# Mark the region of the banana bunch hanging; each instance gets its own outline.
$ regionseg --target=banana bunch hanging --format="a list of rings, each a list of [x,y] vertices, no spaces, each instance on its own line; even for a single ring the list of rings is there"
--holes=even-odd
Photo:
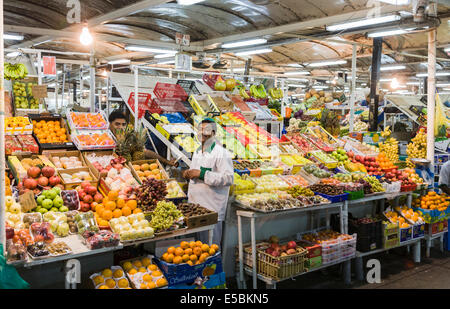
[[[250,95],[255,98],[258,99],[264,99],[268,97],[267,93],[263,84],[259,84],[258,86],[254,85],[251,85],[250,90]]]
[[[270,88],[269,90],[269,94],[272,99],[282,99],[284,94],[283,93],[282,89],[280,88]]]
[[[241,86],[240,88],[239,86],[239,93],[241,97],[245,100],[250,98],[250,97],[246,91],[246,90],[245,86]]]
[[[21,63],[14,64],[8,63],[6,62],[4,66],[4,78],[8,80],[19,80],[23,79],[28,75],[28,71],[25,65]]]

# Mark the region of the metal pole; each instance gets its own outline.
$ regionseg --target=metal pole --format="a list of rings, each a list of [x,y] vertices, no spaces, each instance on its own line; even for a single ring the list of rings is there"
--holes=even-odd
[[[55,88],[54,92],[55,100],[55,111],[58,110],[58,75],[56,75],[55,82]]]
[[[81,64],[80,69],[80,101],[78,102],[80,106],[82,105],[83,95],[84,82],[83,79],[83,67]]]
[[[42,60],[41,52],[39,52],[37,53],[38,73],[38,84],[41,85],[42,83],[42,67],[41,58]],[[40,99],[39,100],[39,113],[43,112],[42,111],[42,106],[41,102],[44,100]]]
[[[283,78],[281,81],[281,88],[283,91],[284,95],[282,99],[281,108],[281,114],[282,118],[285,118],[286,114],[285,108],[287,96],[287,90],[285,93],[285,81]]]
[[[65,65],[63,63],[63,77],[62,92],[61,109],[62,110],[63,110],[65,97],[65,83],[66,75],[64,73],[65,69]],[[60,110],[55,111],[58,113],[59,111]]]
[[[0,137],[0,164],[1,168],[0,173],[0,242],[3,246],[3,250],[6,254],[6,243],[5,220],[5,215],[6,211],[5,204],[5,134],[4,130],[1,130]],[[4,92],[4,47],[3,34],[4,30],[3,11],[3,0],[0,0],[0,65],[0,76],[2,77],[0,80],[0,128],[4,128],[5,107]]]
[[[381,58],[382,46],[382,37],[378,37],[373,39],[373,46],[372,63],[371,74],[370,97],[369,119],[370,127],[370,131],[377,131],[378,105],[378,89],[377,89],[380,73]]]
[[[436,38],[437,31],[438,30],[434,29],[428,32],[428,81],[427,104],[427,158],[431,163],[431,170],[434,170],[434,145],[435,109],[436,83]]]
[[[352,60],[352,78],[350,106],[350,115],[349,124],[350,122],[349,131],[353,133],[354,121],[354,109],[356,97],[356,64],[357,48],[356,44],[353,45]]]
[[[90,101],[90,111],[91,113],[95,112],[95,65],[94,52],[94,48],[93,46],[91,50],[90,63],[90,87],[89,92],[90,98],[89,103]]]
[[[107,110],[107,114],[108,118],[110,114],[110,101],[111,93],[110,88],[112,88],[111,86],[111,82],[109,76],[108,76],[107,93],[107,107],[106,105]]]
[[[138,128],[138,95],[139,97],[138,91],[139,73],[139,68],[135,66],[134,71],[135,83],[134,87],[135,91],[134,90],[135,96],[134,94],[135,102],[134,114],[135,120],[135,130],[139,129]]]

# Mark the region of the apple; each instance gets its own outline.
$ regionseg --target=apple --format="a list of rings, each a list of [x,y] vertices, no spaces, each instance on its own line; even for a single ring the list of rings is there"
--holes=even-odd
[[[42,205],[42,202],[47,198],[43,195],[41,195],[37,197],[36,201],[38,205]]]
[[[56,190],[52,189],[47,191],[46,192],[46,197],[49,199],[54,200],[58,194],[57,194]]]
[[[297,247],[297,243],[294,241],[289,241],[287,245],[288,249],[295,249]]]
[[[52,200],[47,198],[48,199],[44,199],[42,203],[42,207],[44,207],[46,209],[51,209],[53,205],[53,201]]]
[[[59,207],[63,206],[63,199],[61,197],[57,196],[53,201],[54,206],[59,208]]]

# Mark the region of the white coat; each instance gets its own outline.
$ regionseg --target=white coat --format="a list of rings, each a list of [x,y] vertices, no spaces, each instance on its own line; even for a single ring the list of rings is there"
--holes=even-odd
[[[231,154],[216,141],[203,152],[201,147],[193,154],[191,168],[200,170],[201,174],[200,178],[190,180],[188,190],[188,199],[189,203],[196,203],[210,210],[217,212],[219,221],[223,221],[225,217],[226,209],[228,201],[230,187],[233,183],[234,177],[234,171]]]

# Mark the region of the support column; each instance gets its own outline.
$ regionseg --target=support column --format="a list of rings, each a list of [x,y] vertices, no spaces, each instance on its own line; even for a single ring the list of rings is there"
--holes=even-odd
[[[382,37],[378,37],[373,39],[373,48],[372,59],[370,93],[369,117],[370,131],[377,131],[378,121],[377,122],[378,114],[378,88],[377,88],[379,80],[380,74],[381,57],[382,47]]]
[[[6,211],[5,204],[5,134],[3,129],[0,135],[0,201],[0,242],[3,246],[3,250],[6,257],[6,244],[5,221],[5,215]],[[0,0],[0,76],[4,77],[4,45],[3,34],[4,30],[3,11],[3,0]],[[0,128],[4,128],[4,121],[5,117],[4,114],[5,110],[4,89],[4,80],[2,77],[0,80]]]
[[[281,115],[283,119],[285,118],[286,114],[286,106],[287,92],[285,88],[285,79],[282,79],[281,82],[281,88],[284,94],[283,99],[282,97],[281,110]]]
[[[134,114],[135,122],[134,129],[137,130],[138,128],[138,99],[139,95],[138,91],[139,83],[139,71],[138,67],[135,67],[134,70],[134,89],[135,97],[134,95],[135,101]]]
[[[244,77],[245,75],[244,79],[244,83],[248,83],[249,78],[248,77],[250,74],[251,63],[252,61],[251,59],[247,59],[245,64]]]
[[[92,113],[95,112],[95,64],[94,53],[94,49],[93,46],[91,50],[90,63],[90,83],[89,96],[90,110]]]
[[[436,36],[437,32],[436,28],[428,32],[428,65],[427,106],[427,158],[430,162],[430,168],[433,172],[434,168],[434,142],[435,138],[434,134],[435,120],[435,108],[436,86],[436,76],[435,78],[436,70]]]
[[[356,44],[353,44],[352,59],[352,79],[351,92],[350,107],[349,132],[353,132],[354,120],[354,109],[356,97],[356,64],[357,48]]]

